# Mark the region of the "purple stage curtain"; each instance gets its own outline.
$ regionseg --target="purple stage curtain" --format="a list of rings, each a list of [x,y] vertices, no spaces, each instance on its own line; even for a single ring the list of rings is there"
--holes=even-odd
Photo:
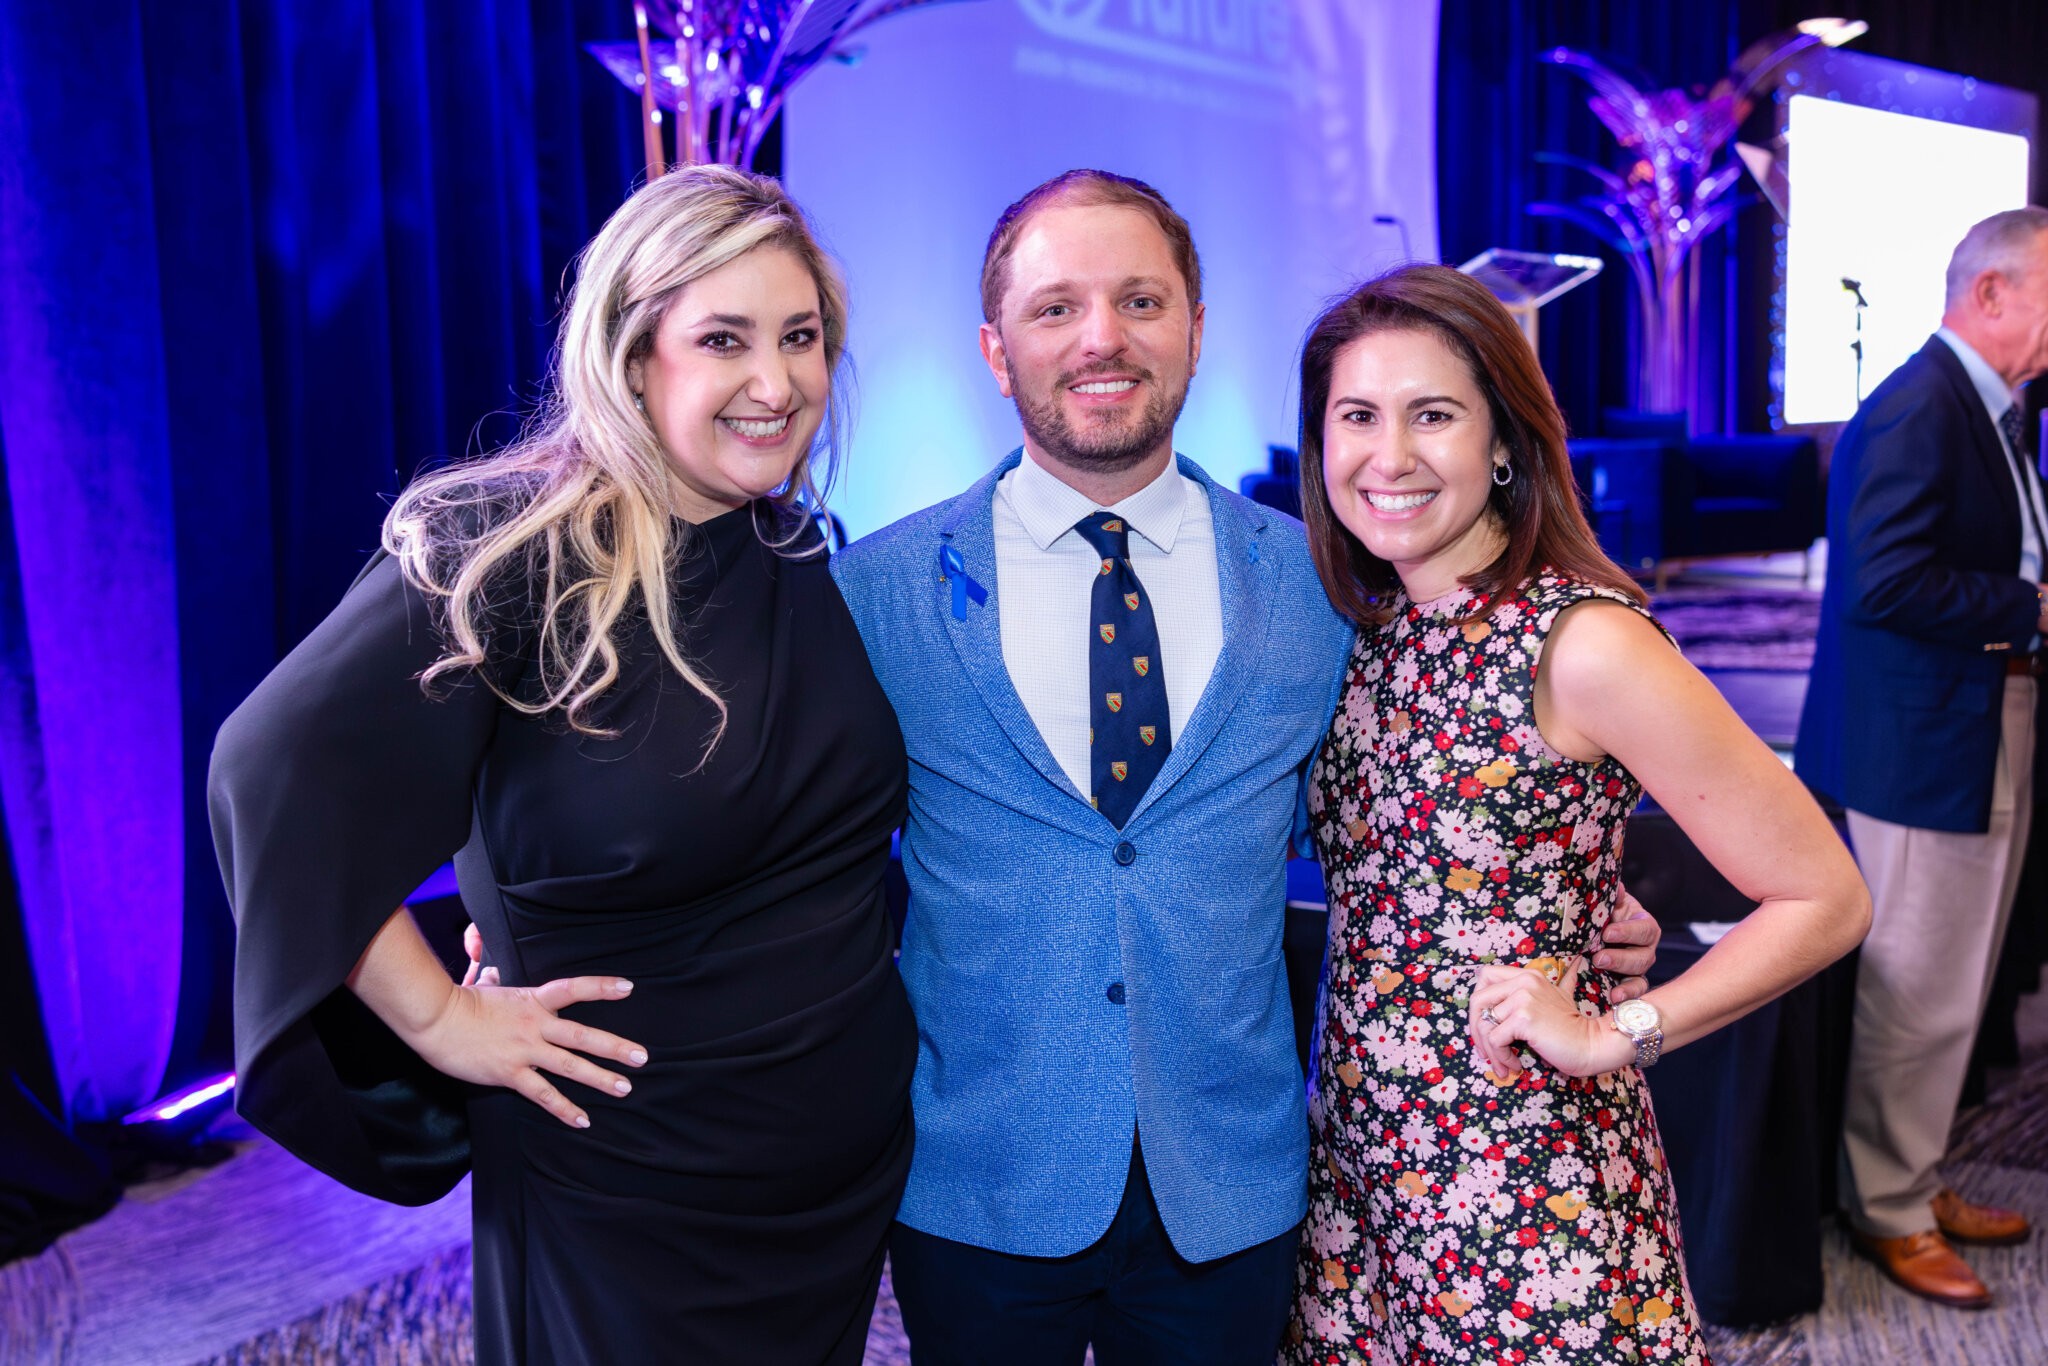
[[[1544,369],[1576,436],[1599,434],[1603,409],[1629,407],[1637,314],[1630,274],[1611,248],[1583,227],[1527,214],[1530,201],[1572,201],[1595,187],[1582,173],[1537,162],[1539,152],[1565,153],[1610,166],[1616,156],[1613,140],[1586,107],[1586,83],[1538,58],[1557,45],[1578,48],[1644,69],[1657,81],[1679,86],[1705,85],[1717,78],[1746,42],[1770,30],[1747,31],[1737,4],[1646,5],[1597,0],[1566,4],[1540,0],[1443,0],[1437,113],[1440,228],[1446,261],[1454,264],[1493,246],[1599,256],[1608,262],[1604,275],[1545,308],[1539,341]],[[1739,413],[1733,325],[1734,228],[1726,228],[1703,244],[1699,351],[1702,366],[1700,431],[1758,430],[1761,416]]]
[[[203,1072],[226,1068],[232,933],[205,820],[202,785],[215,728],[263,673],[331,607],[374,545],[385,500],[415,468],[509,433],[539,386],[565,266],[635,177],[635,105],[581,45],[631,33],[631,8],[604,0],[274,0],[116,0],[108,5],[0,4],[0,517],[0,796],[61,1114],[72,1121],[112,1118]]]
[[[0,398],[18,575],[8,617],[7,676],[0,725],[0,783],[53,1063],[67,1108],[99,1118],[152,1096],[170,1052],[183,933],[177,613],[170,440],[158,257],[143,247],[153,215],[153,186],[138,138],[80,144],[72,134],[80,120],[112,119],[142,129],[141,86],[92,78],[90,63],[141,39],[134,14],[113,14],[104,26],[59,19],[55,7],[8,6],[0,43],[0,223],[0,370],[7,384]],[[75,64],[62,72],[32,69],[29,29],[70,24],[81,29]]]

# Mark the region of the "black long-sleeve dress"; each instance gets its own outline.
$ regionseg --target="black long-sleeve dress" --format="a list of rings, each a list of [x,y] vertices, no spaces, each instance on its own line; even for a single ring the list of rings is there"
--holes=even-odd
[[[474,678],[423,693],[417,675],[442,649],[426,604],[384,557],[224,725],[214,754],[210,793],[216,841],[240,930],[235,999],[241,1112],[291,1152],[359,1190],[409,1204],[437,1198],[472,1168],[478,1357],[481,1363],[858,1363],[912,1144],[907,1096],[916,1036],[894,963],[881,885],[908,778],[901,735],[823,557],[788,559],[760,543],[773,511],[764,503],[705,522],[673,575],[690,653],[731,709],[725,735],[699,770],[716,713],[662,661],[644,624],[629,634],[622,675],[597,712],[618,737],[597,740],[505,706]],[[455,851],[464,899],[507,986],[597,972],[630,978],[632,996],[563,1012],[647,1047],[625,1099],[559,1081],[593,1124],[573,1130],[514,1092],[466,1087],[428,1068],[353,997],[343,981],[375,932],[412,888]],[[509,687],[532,687],[532,646],[514,611],[502,611],[493,651]]]

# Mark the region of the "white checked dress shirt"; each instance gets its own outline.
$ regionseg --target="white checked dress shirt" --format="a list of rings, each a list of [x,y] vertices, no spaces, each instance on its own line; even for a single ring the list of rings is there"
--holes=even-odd
[[[1091,797],[1089,654],[1093,584],[1102,560],[1072,527],[1100,506],[1038,465],[1027,448],[1019,465],[997,483],[992,509],[1004,662],[1021,701],[1056,760],[1083,797]],[[1222,644],[1222,618],[1213,521],[1206,490],[1171,463],[1154,482],[1110,508],[1130,526],[1130,564],[1150,598],[1159,635],[1173,739],[1179,740],[1208,682]]]

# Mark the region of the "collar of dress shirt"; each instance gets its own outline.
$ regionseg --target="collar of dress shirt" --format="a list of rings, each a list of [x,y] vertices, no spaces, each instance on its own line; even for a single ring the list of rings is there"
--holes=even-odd
[[[1998,374],[1971,345],[1944,326],[1938,329],[1936,334],[1958,357],[1987,408],[1995,426],[2005,412],[2015,401],[2013,393]]]
[[[1041,550],[1047,550],[1082,519],[1101,506],[1040,466],[1026,449],[1009,490],[1012,506],[1029,536]],[[1148,485],[1111,507],[1131,528],[1164,553],[1171,553],[1183,518],[1186,496],[1185,482],[1175,459]]]

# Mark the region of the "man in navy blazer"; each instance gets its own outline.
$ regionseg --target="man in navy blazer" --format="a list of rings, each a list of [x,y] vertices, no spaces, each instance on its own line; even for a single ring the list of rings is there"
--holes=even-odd
[[[1851,841],[1873,897],[1874,917],[1859,968],[1842,1156],[1844,1212],[1861,1248],[1904,1287],[1945,1304],[1981,1308],[1992,1296],[1951,1243],[2023,1241],[2030,1230],[2021,1215],[1963,1201],[1937,1174],[2013,900],[2029,828],[2041,635],[2048,627],[2042,585],[2048,514],[2014,389],[2048,369],[2048,208],[2000,213],[1971,228],[1951,258],[1943,327],[1862,404],[1834,448],[1828,507],[1829,562],[1818,642],[1796,748],[1796,769],[1811,786],[1847,807]]]
[[[1306,1176],[1307,1125],[1281,950],[1285,866],[1303,778],[1333,713],[1354,632],[1322,594],[1299,522],[1229,492],[1172,449],[1172,430],[1199,358],[1203,322],[1199,262],[1186,224],[1149,185],[1094,171],[1071,172],[1033,190],[999,219],[984,261],[982,351],[997,385],[1018,407],[1025,444],[967,492],[866,538],[836,557],[833,568],[905,733],[912,777],[902,856],[912,895],[900,965],[919,1021],[915,1159],[891,1248],[894,1284],[918,1366],[1077,1366],[1091,1341],[1100,1363],[1267,1366],[1286,1322]],[[1641,972],[1650,954],[1613,951],[1599,966]],[[1648,919],[1611,939],[1654,943]]]

